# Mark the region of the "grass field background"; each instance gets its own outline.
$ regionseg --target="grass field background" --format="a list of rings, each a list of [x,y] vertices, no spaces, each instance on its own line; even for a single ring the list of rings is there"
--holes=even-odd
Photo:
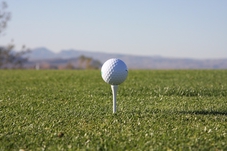
[[[129,70],[129,74],[127,80],[118,88],[117,105],[117,114],[112,114],[112,94],[110,86],[103,81],[99,70],[66,70],[62,71],[52,70],[34,71],[36,70],[0,70],[0,150],[20,150],[18,149],[30,150],[141,150],[227,150],[227,70]]]

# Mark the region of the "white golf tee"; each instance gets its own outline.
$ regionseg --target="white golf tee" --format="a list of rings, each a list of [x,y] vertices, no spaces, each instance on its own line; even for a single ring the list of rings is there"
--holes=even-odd
[[[113,96],[113,113],[116,113],[116,107],[117,93],[118,85],[111,85],[112,92]]]

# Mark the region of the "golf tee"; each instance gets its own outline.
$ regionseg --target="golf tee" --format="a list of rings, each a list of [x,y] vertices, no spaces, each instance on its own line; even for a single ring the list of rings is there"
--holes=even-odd
[[[112,92],[113,96],[113,113],[116,113],[116,107],[117,109],[116,105],[117,97],[117,93],[118,85],[111,85]]]

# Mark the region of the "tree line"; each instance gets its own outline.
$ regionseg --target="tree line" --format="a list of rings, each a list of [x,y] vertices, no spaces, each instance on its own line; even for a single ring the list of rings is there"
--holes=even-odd
[[[14,45],[15,44],[11,43],[6,46],[0,46],[0,69],[17,68],[22,68],[24,63],[28,60],[28,59],[24,57],[24,54],[29,52],[30,51],[26,50],[25,46],[22,46],[22,51],[18,52],[13,51],[14,47]],[[11,18],[11,13],[7,11],[7,3],[3,1],[3,2],[0,3],[0,38],[5,35],[4,34],[5,30],[8,24],[8,22]]]

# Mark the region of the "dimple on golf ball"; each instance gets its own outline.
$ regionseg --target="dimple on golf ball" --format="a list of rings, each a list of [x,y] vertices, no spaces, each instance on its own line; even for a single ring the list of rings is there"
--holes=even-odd
[[[114,85],[118,85],[122,83],[126,80],[128,74],[128,70],[126,64],[121,60],[116,58],[112,58],[112,59],[107,60],[103,65],[101,69],[101,75],[104,81],[109,84]]]

